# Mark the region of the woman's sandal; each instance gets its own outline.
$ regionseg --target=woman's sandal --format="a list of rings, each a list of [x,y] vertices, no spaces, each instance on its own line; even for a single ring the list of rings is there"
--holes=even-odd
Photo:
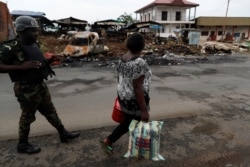
[[[112,146],[108,145],[106,142],[102,141],[100,141],[102,148],[108,155],[113,155],[113,151]]]

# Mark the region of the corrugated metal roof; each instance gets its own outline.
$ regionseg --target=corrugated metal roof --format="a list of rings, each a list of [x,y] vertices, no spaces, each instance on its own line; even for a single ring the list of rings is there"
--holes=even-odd
[[[198,17],[196,20],[198,26],[224,26],[222,25],[231,26],[250,26],[250,17]]]
[[[94,22],[94,25],[127,25],[125,24],[127,23],[116,20],[112,19],[108,19],[106,20],[102,20]]]
[[[88,21],[84,20],[81,20],[73,17],[69,17],[67,18],[60,19],[58,20],[54,20],[55,23],[62,24],[84,24],[84,25],[88,24]]]
[[[30,16],[38,20],[39,18],[39,22],[42,24],[46,24],[49,25],[54,26],[54,25],[51,20],[49,20],[46,16],[45,18],[45,13],[41,12],[31,11],[17,10],[13,10],[11,13],[11,15],[14,22],[16,18],[20,16]]]
[[[141,11],[156,5],[160,5],[173,6],[178,6],[193,7],[199,6],[199,4],[195,3],[185,0],[155,0],[155,1],[135,11],[135,13],[137,13]]]
[[[43,16],[47,15],[43,12],[30,11],[18,10],[13,10],[11,13],[11,15],[20,15],[18,16],[22,15],[35,16]]]

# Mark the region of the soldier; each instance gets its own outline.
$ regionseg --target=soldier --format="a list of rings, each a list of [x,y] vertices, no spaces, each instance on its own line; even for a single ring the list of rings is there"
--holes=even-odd
[[[19,141],[17,147],[17,152],[22,153],[33,154],[41,151],[40,147],[31,145],[28,141],[31,123],[35,121],[35,114],[37,110],[47,119],[50,124],[56,128],[59,133],[61,142],[66,142],[70,139],[72,139],[80,136],[80,132],[68,132],[64,127],[60,119],[57,114],[56,110],[52,101],[50,93],[44,80],[47,80],[48,76],[56,75],[43,55],[42,51],[41,51],[37,42],[38,33],[39,27],[37,21],[33,18],[29,16],[19,16],[15,22],[16,31],[18,35],[16,39],[6,42],[0,46],[0,73],[8,73],[12,82],[14,82],[14,92],[18,102],[19,102],[22,111],[19,122]]]

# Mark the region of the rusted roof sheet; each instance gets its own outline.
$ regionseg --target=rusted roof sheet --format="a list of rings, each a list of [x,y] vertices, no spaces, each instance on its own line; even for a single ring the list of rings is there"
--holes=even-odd
[[[250,17],[198,17],[196,20],[197,27],[198,26],[224,26],[222,25],[231,26],[250,26]]]
[[[2,2],[0,2],[0,42],[3,41],[12,39],[16,37],[16,31],[15,33],[13,22],[10,15],[9,10],[6,4]]]
[[[174,6],[192,7],[195,7],[200,5],[196,3],[195,3],[185,0],[155,0],[155,1],[147,5],[142,8],[138,9],[140,10],[135,11],[135,13],[139,13],[141,11],[154,6],[159,5]]]

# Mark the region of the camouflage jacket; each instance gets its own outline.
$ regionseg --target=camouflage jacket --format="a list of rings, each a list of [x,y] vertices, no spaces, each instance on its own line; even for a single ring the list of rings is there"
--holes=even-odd
[[[24,52],[20,43],[17,38],[12,40],[6,41],[0,44],[0,64],[12,65],[16,65],[21,64],[25,61],[28,61],[28,59]],[[46,59],[44,57],[44,61],[45,65],[44,68],[39,69],[21,70],[13,72],[9,72],[10,77],[13,83],[14,82],[23,82],[21,81],[30,82],[40,82],[44,79],[46,79],[49,75],[51,76],[55,74],[53,70],[51,68]],[[39,44],[37,42],[37,44],[39,48]]]

